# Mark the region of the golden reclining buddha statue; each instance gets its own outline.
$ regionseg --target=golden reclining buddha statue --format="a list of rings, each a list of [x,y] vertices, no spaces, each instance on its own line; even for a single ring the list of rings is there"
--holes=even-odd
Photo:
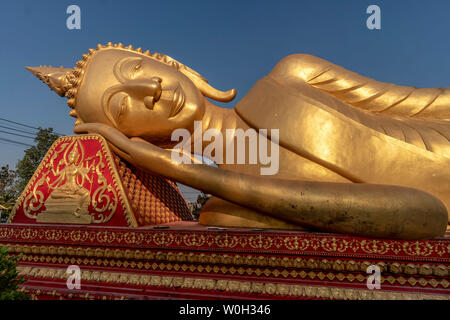
[[[74,131],[78,133],[97,133],[105,137],[114,151],[125,160],[144,169],[214,195],[201,210],[199,224],[221,226],[285,229],[306,229],[363,236],[408,239],[422,239],[442,236],[447,228],[450,205],[450,88],[421,89],[379,82],[349,71],[317,57],[301,54],[291,55],[281,60],[267,76],[260,80],[232,110],[214,106],[211,100],[230,102],[235,96],[236,90],[221,91],[214,88],[198,73],[168,56],[118,44],[109,43],[88,51],[73,69],[45,67],[27,68],[60,95],[69,98],[70,115],[77,118]],[[197,153],[204,151],[209,142],[198,141],[194,130],[197,121],[203,133],[212,128],[224,135],[252,128],[259,131],[256,143],[266,142],[279,145],[278,170],[274,175],[262,175],[260,170],[268,164],[258,158],[256,163],[229,161],[213,166],[174,162],[172,149],[178,142],[171,139],[175,129],[187,129],[191,136],[182,148]],[[279,136],[265,135],[273,129],[278,129]],[[248,142],[245,146],[247,153],[255,146]],[[224,158],[231,152],[224,147]]]

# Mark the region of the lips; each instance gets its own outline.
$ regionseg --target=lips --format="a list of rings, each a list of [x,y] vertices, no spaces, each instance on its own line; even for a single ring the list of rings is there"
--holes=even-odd
[[[108,89],[109,92],[105,92],[103,99],[103,104],[104,112],[112,123],[117,126],[119,119],[126,111],[129,107],[130,100],[130,95],[125,92],[119,92],[123,88],[117,87]],[[183,90],[178,83],[174,90],[168,88],[162,91],[158,100],[153,103],[161,103],[170,109],[168,117],[169,119],[175,117],[182,109],[185,103],[185,95]]]
[[[160,98],[161,102],[163,100],[168,101],[170,109],[169,118],[173,118],[174,117],[180,112],[183,107],[185,103],[185,96],[184,92],[179,84],[178,84],[176,88],[173,90],[163,90],[163,91]]]

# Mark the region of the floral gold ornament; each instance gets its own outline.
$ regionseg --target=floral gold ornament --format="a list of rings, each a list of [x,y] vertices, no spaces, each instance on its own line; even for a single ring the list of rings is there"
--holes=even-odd
[[[300,253],[308,255],[334,256],[339,255],[346,258],[381,257],[392,260],[400,259],[431,260],[439,261],[446,264],[450,263],[450,244],[448,238],[428,240],[392,240],[357,238],[341,235],[323,235],[315,233],[300,232],[296,233],[276,231],[267,231],[261,235],[261,242],[254,241],[256,232],[240,231],[229,232],[202,230],[193,230],[194,222],[178,226],[173,224],[170,230],[135,229],[113,228],[104,229],[100,228],[86,228],[79,230],[70,227],[42,225],[18,225],[12,224],[0,225],[0,243],[11,242],[17,242],[38,243],[42,241],[68,245],[119,246],[137,246],[149,249],[163,249],[204,251],[213,252],[226,250],[249,251],[253,252],[287,254],[291,255]],[[339,250],[332,245],[337,242],[342,242],[346,250]],[[193,232],[199,241],[194,244],[191,239]],[[104,252],[111,255],[111,248]],[[372,246],[367,246],[368,241],[372,242]],[[302,246],[291,245],[297,243]]]
[[[50,191],[50,195],[43,204],[47,208],[36,217],[37,222],[53,222],[72,223],[89,224],[93,222],[92,217],[89,213],[88,207],[90,203],[90,191],[94,182],[89,176],[89,173],[97,171],[98,182],[101,187],[93,192],[93,198],[106,198],[106,201],[102,209],[96,211],[102,212],[108,209],[112,211],[111,218],[116,210],[118,199],[117,193],[112,187],[107,185],[106,180],[102,175],[98,175],[101,171],[98,169],[99,161],[92,159],[84,159],[85,152],[83,146],[75,139],[66,149],[60,163],[52,163],[57,156],[58,150],[55,154],[55,157],[51,159],[49,165],[52,169],[42,176],[40,180],[33,189],[33,193],[24,200],[29,202],[32,197],[36,203],[36,190],[46,182],[47,186]],[[29,211],[31,205],[25,209],[25,213],[28,217],[33,218]],[[99,223],[108,221],[102,216],[99,220],[93,221]],[[107,191],[112,193],[111,197],[106,197],[103,194]],[[84,187],[85,179],[90,186],[89,190]],[[97,208],[98,201],[94,200],[93,203],[94,210]],[[50,183],[50,172],[54,177],[54,182]],[[93,160],[90,165],[89,160]],[[95,155],[99,158],[100,154]]]
[[[218,91],[195,71],[165,55],[109,43],[88,51],[73,69],[55,69],[48,66],[28,69],[60,95],[67,97],[71,116],[77,117],[75,131],[97,133],[105,137],[115,152],[124,160],[138,167],[214,195],[201,212],[199,223],[207,225],[285,229],[311,229],[370,237],[409,239],[426,239],[444,235],[448,222],[448,209],[450,205],[450,128],[448,120],[450,105],[449,89],[418,89],[379,82],[353,73],[322,59],[307,55],[292,55],[280,61],[269,74],[258,82],[234,109],[221,109],[207,100],[230,101],[235,97],[236,90]],[[279,129],[280,169],[275,176],[267,177],[258,175],[264,164],[218,164],[218,168],[203,165],[175,164],[171,159],[171,150],[175,145],[170,136],[178,128],[187,129],[195,139],[194,121],[202,121],[203,129],[231,130],[264,129]],[[258,141],[272,141],[270,136],[258,135]],[[233,238],[223,239],[223,245],[233,244]],[[336,250],[345,250],[336,242]]]
[[[107,152],[106,142],[102,142],[100,137],[90,136],[92,137],[76,138],[64,137],[57,140],[51,148],[15,206],[12,217],[16,215],[17,210],[23,213],[26,218],[33,219],[41,223],[63,223],[76,224],[107,223],[115,214],[120,203],[117,181],[111,184],[108,178],[112,180],[117,177],[111,177],[111,168],[108,163],[107,157],[112,155]],[[97,149],[92,148],[92,143],[97,144]],[[122,210],[128,205],[122,203]]]
[[[62,137],[55,142],[46,155],[14,207],[9,222],[29,223],[34,221],[38,223],[94,224],[136,227],[140,225],[157,224],[191,219],[186,205],[175,184],[162,178],[151,176],[128,166],[110,152],[106,141],[98,135],[82,135],[71,137]],[[135,203],[135,195],[145,196],[143,206]],[[78,232],[73,235],[76,239],[83,239]],[[57,236],[52,232],[52,237]],[[32,236],[25,233],[24,236]]]

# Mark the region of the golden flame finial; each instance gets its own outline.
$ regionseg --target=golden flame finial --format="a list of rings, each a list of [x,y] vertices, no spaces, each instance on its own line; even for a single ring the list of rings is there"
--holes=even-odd
[[[72,84],[70,81],[72,74],[73,69],[60,67],[59,68],[55,68],[51,66],[42,66],[38,67],[24,67],[28,70],[38,78],[48,85],[51,89],[61,96],[65,96],[68,91],[72,88]]]

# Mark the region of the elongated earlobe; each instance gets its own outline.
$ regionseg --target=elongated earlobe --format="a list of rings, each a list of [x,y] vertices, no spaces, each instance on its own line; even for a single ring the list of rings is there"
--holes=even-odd
[[[231,101],[235,98],[236,94],[236,89],[232,89],[227,91],[221,91],[214,88],[210,85],[204,80],[200,78],[186,70],[181,69],[180,71],[188,77],[195,84],[202,94],[209,98],[222,102],[227,102]]]

